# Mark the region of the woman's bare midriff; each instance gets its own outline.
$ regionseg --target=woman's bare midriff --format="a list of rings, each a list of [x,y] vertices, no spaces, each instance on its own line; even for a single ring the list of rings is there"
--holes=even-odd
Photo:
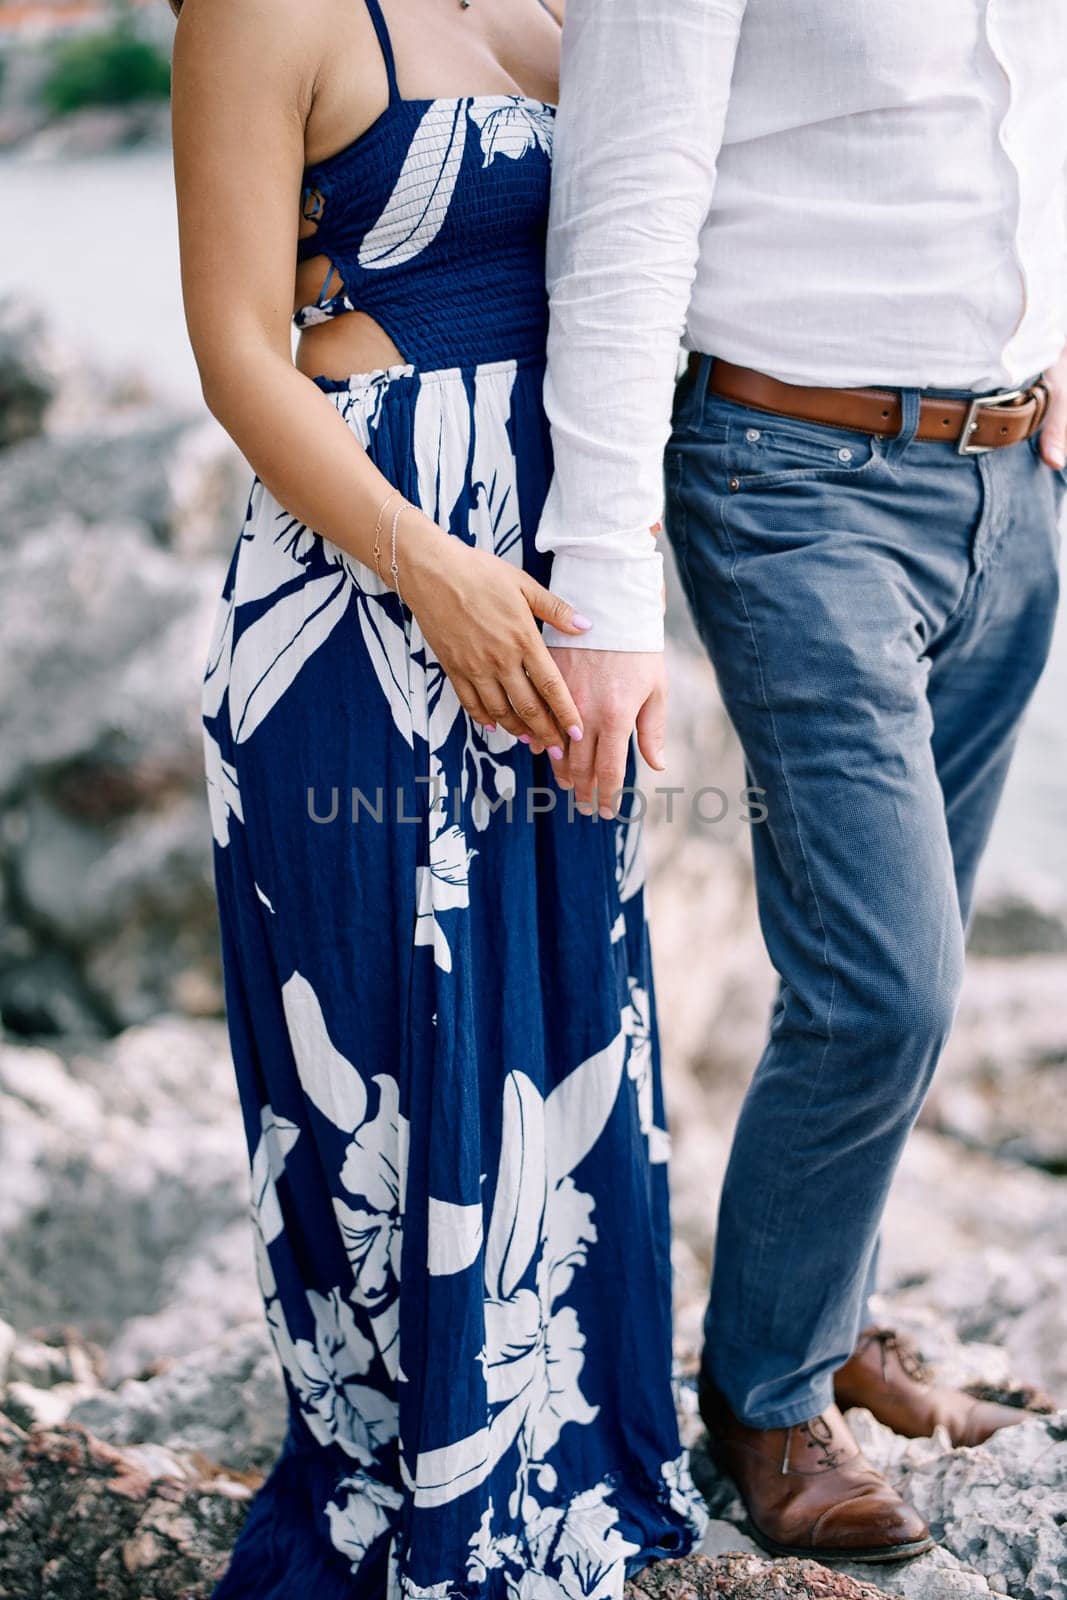
[[[328,321],[303,329],[300,334],[295,355],[297,369],[310,377],[319,376],[340,379],[401,364],[405,359],[392,340],[374,319],[360,311],[344,313]]]

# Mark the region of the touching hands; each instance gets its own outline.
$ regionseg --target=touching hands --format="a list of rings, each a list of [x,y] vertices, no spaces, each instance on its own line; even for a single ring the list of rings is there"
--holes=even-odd
[[[452,538],[414,508],[406,514],[400,566],[400,588],[428,643],[452,683],[465,710],[476,721],[491,728],[499,725],[526,742],[562,758],[567,746],[577,747],[583,736],[583,720],[560,670],[543,641],[535,619],[547,621],[564,633],[579,635],[590,625],[572,607],[511,562]]]
[[[595,809],[605,819],[615,815],[614,801],[623,785],[631,732],[636,728],[639,749],[646,762],[657,772],[665,769],[666,672],[663,653],[556,648],[550,652],[580,712],[585,732],[581,742],[569,741],[563,759],[554,761],[554,773],[561,787],[574,790],[576,808],[589,816]]]
[[[624,785],[631,733],[636,729],[639,751],[654,771],[665,769],[666,676],[663,653],[546,647],[536,623],[538,618],[564,633],[580,636],[590,625],[574,608],[514,564],[452,538],[416,509],[410,508],[402,547],[399,588],[470,718],[489,728],[501,726],[538,752],[548,750],[559,786],[575,792],[576,810],[613,817],[617,795]]]

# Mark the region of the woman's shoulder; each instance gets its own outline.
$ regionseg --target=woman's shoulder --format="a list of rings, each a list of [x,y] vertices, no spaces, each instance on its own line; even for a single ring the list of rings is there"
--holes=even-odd
[[[374,31],[364,0],[266,0],[182,0],[173,52],[174,89],[202,105],[221,96],[230,102],[231,111],[244,110],[255,122],[265,107],[286,114],[301,132],[308,127],[325,85],[332,85],[342,63],[349,63],[346,80],[353,95],[358,94],[360,63],[378,59]]]
[[[235,58],[248,68],[276,65],[282,68],[315,69],[326,58],[340,22],[354,12],[353,25],[358,29],[366,9],[360,0],[301,0],[298,7],[293,0],[182,0],[176,26],[175,54],[178,58],[202,51],[214,54],[220,72]]]
[[[366,0],[231,0],[182,0],[174,48],[175,72],[180,75],[186,62],[197,62],[225,86],[245,95],[268,94],[276,106],[283,97],[305,122],[324,88],[327,101],[336,82],[341,82],[350,101],[358,101],[361,91],[377,92],[377,70],[381,53]]]

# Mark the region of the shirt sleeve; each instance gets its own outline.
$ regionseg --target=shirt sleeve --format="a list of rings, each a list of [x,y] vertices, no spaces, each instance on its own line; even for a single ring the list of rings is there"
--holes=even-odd
[[[560,105],[556,120],[547,256],[550,315],[545,399],[556,467],[536,537],[537,549],[553,554],[551,587],[594,624],[580,639],[545,627],[545,641],[552,645],[623,650],[663,649],[662,559],[652,532],[662,517],[664,448],[667,443],[678,355],[697,263],[700,231],[710,208],[744,0],[568,0],[563,32]]]

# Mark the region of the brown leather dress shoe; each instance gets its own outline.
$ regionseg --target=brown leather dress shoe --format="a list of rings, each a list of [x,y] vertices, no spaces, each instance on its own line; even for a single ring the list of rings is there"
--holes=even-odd
[[[837,1558],[868,1563],[900,1561],[928,1551],[934,1542],[923,1519],[864,1458],[836,1405],[809,1421],[790,1427],[764,1430],[747,1427],[733,1415],[721,1394],[704,1378],[699,1391],[700,1412],[708,1430],[711,1453],[718,1466],[732,1477],[746,1505],[753,1538],[772,1554],[831,1561]]]
[[[1028,1397],[1030,1409],[1008,1406],[934,1383],[914,1344],[891,1330],[871,1326],[862,1332],[852,1357],[834,1376],[835,1398],[840,1408],[863,1407],[895,1432],[906,1437],[930,1437],[938,1424],[945,1427],[954,1446],[980,1445],[999,1429],[1024,1421],[1038,1410],[1054,1409],[1046,1398],[1032,1391]]]

